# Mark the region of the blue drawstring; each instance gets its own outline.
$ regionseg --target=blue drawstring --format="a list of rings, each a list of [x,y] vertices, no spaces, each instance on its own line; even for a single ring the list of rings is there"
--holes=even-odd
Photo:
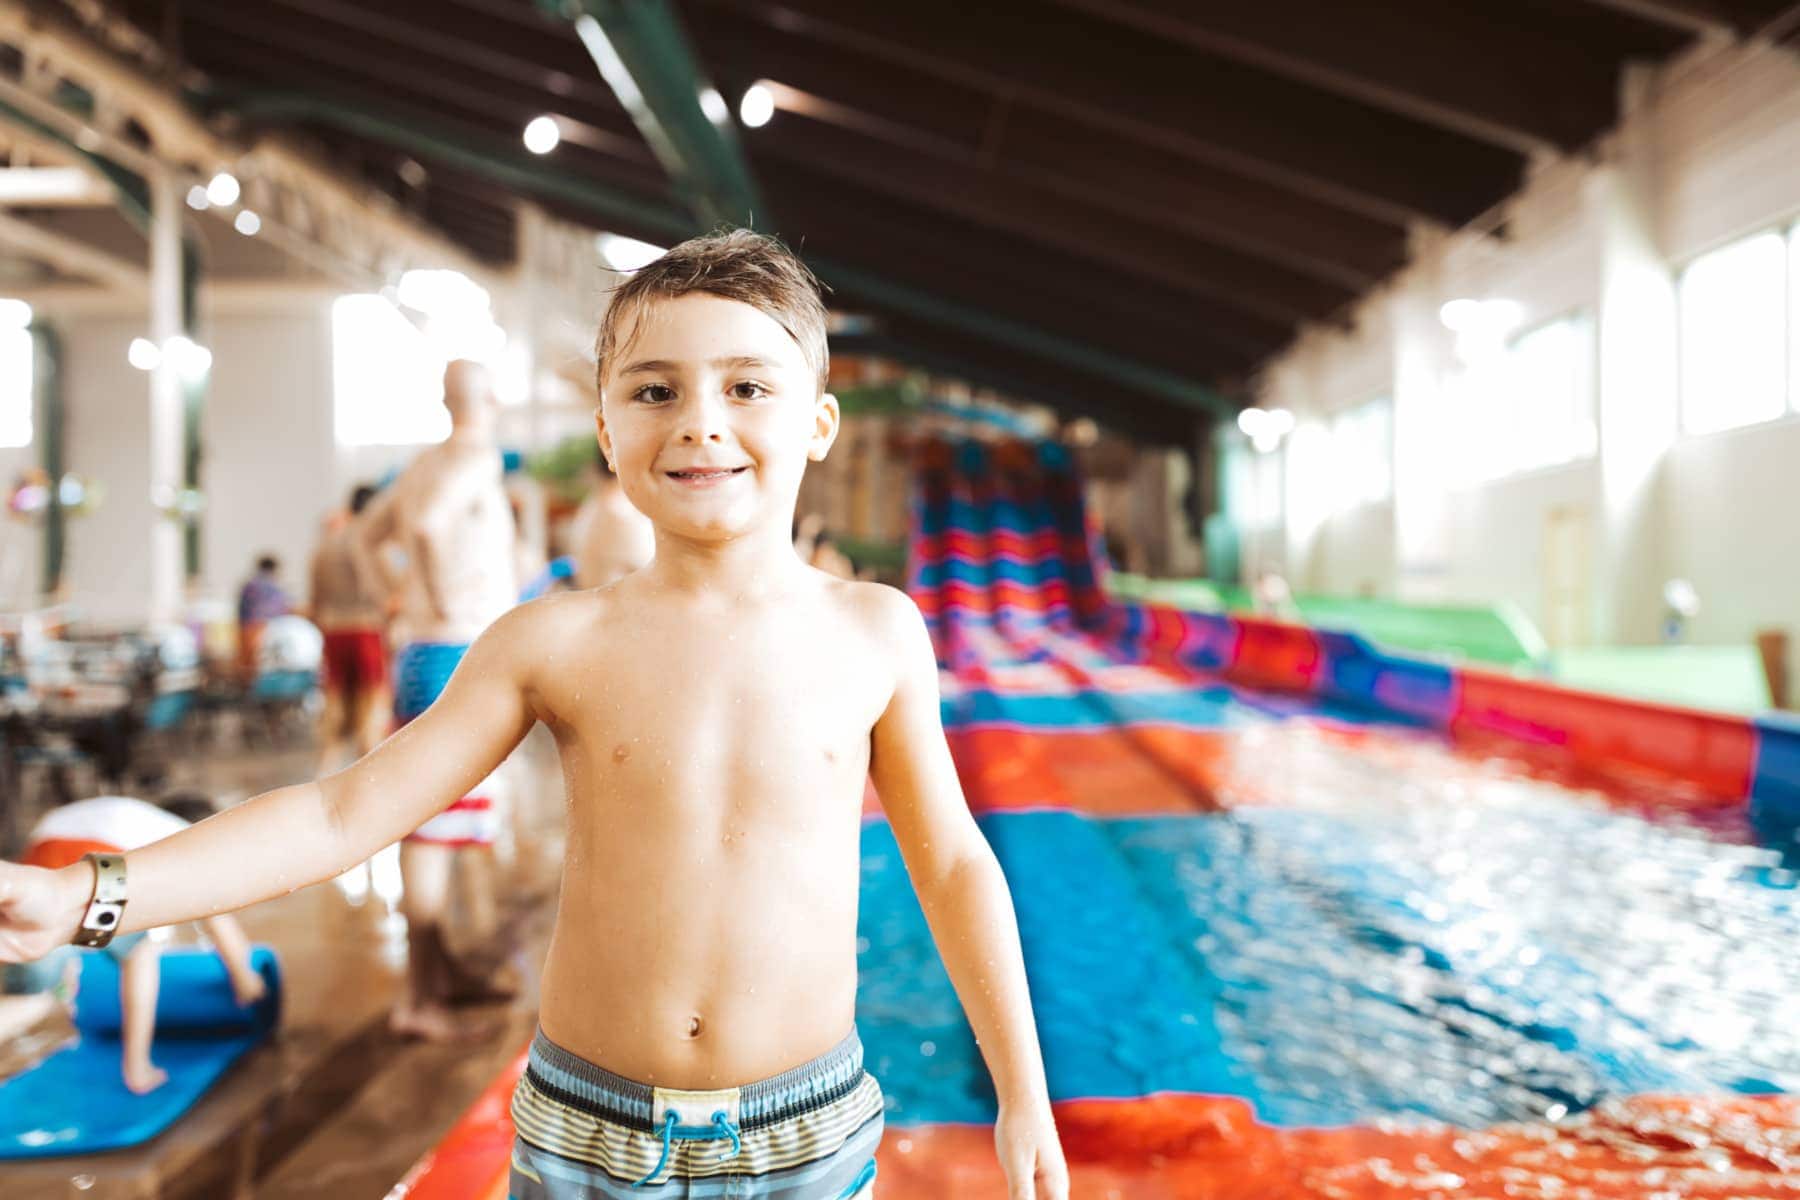
[[[729,1137],[732,1143],[732,1149],[730,1154],[720,1154],[719,1161],[723,1162],[735,1157],[741,1152],[741,1142],[738,1130],[729,1122],[727,1111],[721,1110],[715,1112],[712,1117],[714,1128],[720,1131],[725,1136]]]
[[[674,1111],[667,1111],[663,1128],[663,1142],[661,1156],[656,1164],[647,1175],[631,1184],[633,1188],[641,1187],[659,1173],[667,1163],[670,1154],[672,1137],[677,1124],[678,1116]]]
[[[723,1162],[737,1156],[741,1151],[740,1131],[731,1122],[725,1110],[719,1110],[712,1114],[712,1125],[704,1127],[683,1127],[678,1125],[679,1115],[672,1110],[666,1111],[662,1129],[662,1150],[658,1161],[648,1174],[630,1185],[634,1188],[641,1187],[656,1177],[668,1163],[673,1140],[711,1140],[722,1137],[729,1138],[732,1144],[731,1152],[720,1155],[719,1161]]]

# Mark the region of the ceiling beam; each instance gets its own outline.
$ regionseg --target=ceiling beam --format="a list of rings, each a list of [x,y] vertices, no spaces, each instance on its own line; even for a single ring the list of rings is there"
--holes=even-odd
[[[248,63],[263,65],[272,74],[323,76],[366,88],[376,87],[416,97],[433,111],[455,111],[492,118],[510,112],[512,131],[517,137],[531,118],[546,113],[557,114],[566,139],[626,160],[651,165],[654,160],[625,115],[615,106],[553,96],[534,86],[501,79],[465,79],[459,87],[445,88],[445,80],[459,75],[456,62],[419,54],[407,47],[317,25],[305,26],[260,10],[254,15],[242,8],[206,9],[193,15],[187,49],[195,63],[216,79],[230,79]]]
[[[0,241],[18,251],[34,256],[48,263],[61,273],[85,277],[110,287],[142,292],[148,288],[148,273],[144,266],[114,256],[78,240],[7,213],[0,212]]]
[[[670,0],[537,0],[540,10],[569,17],[583,45],[702,226],[769,224],[771,215],[760,196],[721,95],[707,82]],[[702,96],[709,94],[722,111],[709,114],[703,109]]]
[[[1377,222],[1258,181],[1216,171],[1172,168],[1167,153],[1026,107],[958,89],[924,75],[906,82],[827,56],[820,57],[752,23],[721,14],[703,25],[699,40],[717,77],[734,95],[754,80],[768,80],[781,114],[766,128],[745,133],[746,146],[781,138],[787,117],[793,114],[862,137],[872,151],[927,157],[976,177],[998,177],[1106,210],[1123,220],[1148,225],[1265,261],[1303,275],[1362,292],[1404,260],[1404,226]],[[910,97],[903,109],[891,104],[896,88]]]
[[[594,76],[592,63],[562,22],[520,23],[440,2],[427,6],[373,5],[353,0],[266,0],[257,6],[256,20],[272,19],[283,10],[403,47],[413,56],[429,55],[492,78],[530,85],[552,96],[580,100],[612,111],[623,124],[629,120],[609,88]],[[185,0],[183,12],[189,20],[226,10],[241,11],[241,0]],[[467,75],[457,75],[459,83],[470,80]]]
[[[1591,4],[1665,26],[1686,33],[1704,36],[1736,36],[1750,31],[1741,14],[1733,15],[1721,5],[1703,0],[1586,0]]]
[[[217,93],[215,101],[244,120],[264,124],[313,122],[428,158],[437,160],[527,194],[563,199],[580,206],[593,219],[623,223],[626,232],[653,237],[686,237],[694,231],[690,219],[667,201],[629,192],[588,176],[571,173],[529,159],[522,146],[516,151],[446,122],[426,120],[411,114],[351,103],[297,89],[242,89]]]
[[[1054,0],[1061,6],[1189,45],[1209,56],[1240,63],[1334,94],[1522,154],[1574,149],[1612,119],[1616,68],[1531,27],[1527,15],[1516,11],[1486,13],[1473,4],[1448,9],[1437,0],[1388,0],[1376,15],[1359,6],[1292,0],[1260,0],[1253,4],[1196,4],[1188,0]],[[1535,86],[1519,87],[1518,63],[1534,62]]]
[[[968,170],[919,154],[880,145],[822,123],[796,118],[774,123],[755,137],[757,156],[767,155],[884,193],[908,204],[954,216],[978,228],[1016,235],[1050,250],[1081,256],[1107,266],[1124,289],[1132,278],[1146,278],[1287,324],[1318,317],[1352,300],[1359,290],[1344,283],[1328,282],[1218,246],[1121,218],[1117,213],[1034,186],[1011,181],[1002,173]]]
[[[1190,49],[1060,9],[1017,0],[971,5],[955,0],[919,0],[880,6],[848,5],[831,0],[708,0],[748,14],[785,35],[815,43],[817,55],[855,55],[873,72],[888,62],[925,72],[1176,154],[1192,162],[1246,176],[1395,224],[1419,218],[1458,227],[1516,187],[1524,162],[1513,153],[1229,62],[1202,67]]]
[[[386,115],[366,105],[353,106],[292,92],[236,95],[230,108],[252,120],[312,121],[406,150],[419,157],[439,159],[527,194],[555,199],[594,222],[645,238],[680,239],[696,232],[690,219],[674,210],[541,163],[527,163],[480,146],[452,128]],[[920,318],[952,324],[1018,353],[1096,373],[1174,404],[1205,410],[1215,406],[1213,394],[1192,375],[1145,364],[1061,333],[1049,333],[1031,324],[933,293],[930,287],[891,279],[854,262],[841,262],[806,252],[798,245],[809,265],[829,286]]]
[[[779,232],[789,244],[804,249],[826,245],[833,254],[855,257],[892,274],[1007,310],[1030,311],[1040,306],[1077,325],[1145,332],[1153,343],[1170,329],[1181,333],[1160,347],[1160,355],[1203,371],[1228,358],[1233,366],[1288,341],[1293,323],[1250,313],[1152,280],[1124,278],[1098,261],[1079,254],[1050,252],[1024,239],[904,205],[883,192],[844,183],[797,165],[767,174],[784,214]]]

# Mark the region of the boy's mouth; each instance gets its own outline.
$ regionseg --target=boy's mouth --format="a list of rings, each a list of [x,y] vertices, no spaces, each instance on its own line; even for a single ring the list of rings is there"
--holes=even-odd
[[[671,478],[687,482],[707,482],[721,480],[741,473],[749,469],[747,465],[738,467],[694,468],[664,472]]]

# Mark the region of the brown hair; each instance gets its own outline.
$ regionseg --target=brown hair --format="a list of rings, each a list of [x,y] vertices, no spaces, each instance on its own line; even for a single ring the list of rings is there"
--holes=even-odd
[[[799,258],[777,239],[746,229],[735,229],[685,240],[633,274],[612,293],[611,302],[601,320],[596,341],[596,385],[601,388],[609,359],[627,348],[620,336],[653,301],[701,292],[748,304],[777,322],[798,345],[807,364],[815,370],[821,391],[825,385],[829,367],[825,311],[818,280]]]

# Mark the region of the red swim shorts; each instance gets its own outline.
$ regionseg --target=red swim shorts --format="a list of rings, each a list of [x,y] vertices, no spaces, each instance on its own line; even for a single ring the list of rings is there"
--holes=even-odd
[[[357,692],[387,685],[386,651],[381,631],[372,629],[347,629],[330,631],[324,634],[323,654],[325,685],[328,690],[343,692]]]

